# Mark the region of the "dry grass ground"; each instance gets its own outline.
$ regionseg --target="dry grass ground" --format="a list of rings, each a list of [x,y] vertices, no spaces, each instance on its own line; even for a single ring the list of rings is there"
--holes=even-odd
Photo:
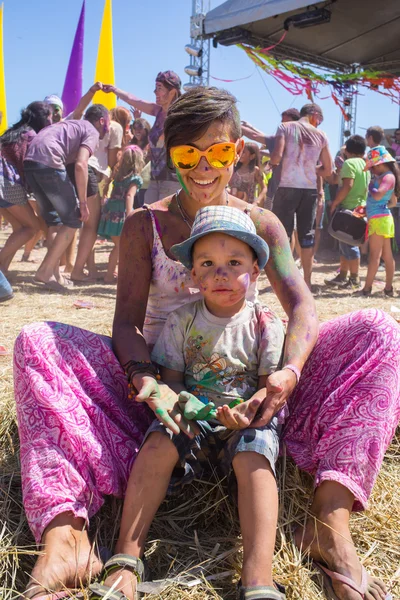
[[[226,484],[216,478],[209,482],[196,482],[181,498],[164,502],[150,533],[147,554],[154,579],[181,577],[181,583],[172,580],[167,588],[148,597],[168,600],[234,599],[234,583],[238,578],[241,555],[241,544],[235,505],[229,500]],[[0,600],[8,600],[17,597],[16,590],[21,590],[35,558],[34,541],[27,526],[22,506],[17,434],[12,383],[12,362],[11,355],[0,357]],[[15,294],[13,301],[0,305],[0,344],[12,351],[14,340],[23,325],[40,320],[57,320],[110,335],[116,287],[99,283],[77,287],[67,296],[44,291],[31,284],[36,265],[18,262],[21,252],[12,265],[12,282]],[[396,438],[388,451],[368,509],[365,513],[354,515],[352,525],[356,545],[363,563],[370,572],[382,577],[390,587],[394,598],[400,598],[400,485],[400,439]],[[287,585],[287,596],[291,599],[311,600],[323,597],[320,579],[310,577],[312,570],[305,565],[291,542],[290,529],[292,524],[305,522],[311,486],[310,478],[298,471],[291,461],[281,460],[279,481],[281,504],[274,569],[277,580]],[[383,297],[382,286],[377,287],[372,298],[360,298],[343,291],[324,291],[316,300],[319,316],[322,321],[358,308],[377,307],[390,311],[391,304],[400,305],[400,296],[390,301]],[[108,499],[104,507],[90,526],[99,546],[111,549],[116,538],[121,504],[116,499]],[[266,279],[262,278],[260,284],[262,300],[283,316],[281,308],[271,292]],[[314,282],[321,285],[326,274],[333,273],[338,264],[326,262],[315,267]],[[110,246],[101,244],[96,251],[100,269],[105,270]],[[91,300],[96,307],[92,310],[78,310],[72,305],[76,299]],[[34,258],[43,257],[44,251],[34,250]],[[7,232],[0,232],[0,247],[4,241]],[[196,579],[199,584],[187,587],[187,583]],[[397,274],[395,287],[400,288],[400,278]],[[380,272],[377,279],[385,279]]]

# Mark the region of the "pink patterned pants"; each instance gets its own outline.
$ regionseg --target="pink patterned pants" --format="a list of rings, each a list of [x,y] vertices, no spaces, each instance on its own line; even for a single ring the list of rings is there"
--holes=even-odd
[[[21,448],[21,462],[24,505],[29,524],[38,543],[46,526],[60,513],[68,511],[86,519],[98,511],[105,495],[123,496],[132,465],[152,416],[146,406],[128,400],[126,378],[112,350],[109,339],[75,327],[56,323],[38,323],[24,328],[15,343],[15,391]],[[290,415],[283,436],[288,451],[300,468],[314,474],[316,486],[325,480],[338,481],[354,493],[356,509],[365,506],[385,453],[400,419],[400,327],[385,313],[374,309],[345,315],[323,325],[317,344],[306,364],[299,384],[289,400]]]

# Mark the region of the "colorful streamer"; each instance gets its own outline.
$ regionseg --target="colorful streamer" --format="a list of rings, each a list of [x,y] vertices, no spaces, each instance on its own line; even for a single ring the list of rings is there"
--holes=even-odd
[[[3,3],[0,7],[0,114],[0,136],[7,128],[7,116],[6,95],[4,65],[3,42],[3,20],[4,6]]]
[[[115,85],[115,79],[113,47],[112,24],[112,0],[105,0],[105,4],[102,23],[98,51],[95,78],[95,82],[99,81],[105,84]],[[102,91],[97,91],[92,102],[102,104],[109,109],[116,107],[117,101],[115,94],[111,93],[107,94]]]
[[[250,59],[272,77],[292,95],[306,95],[308,99],[312,101],[314,97],[321,99],[322,90],[328,86],[330,90],[330,96],[341,111],[346,121],[350,120],[349,107],[352,101],[353,96],[358,93],[358,87],[373,91],[390,98],[394,103],[400,104],[400,78],[384,72],[363,70],[347,73],[317,73],[309,67],[305,67],[288,60],[279,60],[267,52],[271,47],[266,49],[253,48],[249,46],[240,44],[239,47],[246,52]]]
[[[210,77],[215,80],[223,82],[227,82],[229,83],[241,81],[251,78],[254,74],[254,71],[251,75],[241,78],[232,80],[230,79],[222,79],[217,77],[211,76]]]
[[[67,115],[74,111],[78,104],[82,95],[83,65],[84,37],[85,9],[85,0],[83,0],[81,12],[76,31],[67,71],[62,95],[62,99],[64,106],[64,115]]]

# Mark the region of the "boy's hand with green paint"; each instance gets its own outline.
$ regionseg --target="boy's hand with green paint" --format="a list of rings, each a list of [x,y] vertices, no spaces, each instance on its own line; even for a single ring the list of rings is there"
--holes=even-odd
[[[216,418],[217,411],[213,402],[205,404],[190,393],[186,391],[182,391],[179,395],[178,404],[185,418],[189,420],[210,420]]]

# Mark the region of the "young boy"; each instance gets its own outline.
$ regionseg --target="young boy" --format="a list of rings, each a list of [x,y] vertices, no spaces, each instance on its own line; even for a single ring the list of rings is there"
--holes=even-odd
[[[284,343],[284,331],[281,321],[267,308],[246,301],[246,293],[268,260],[269,250],[266,242],[259,237],[251,219],[241,210],[224,206],[213,206],[199,209],[189,239],[173,247],[171,252],[189,269],[203,296],[202,300],[184,306],[170,314],[152,353],[152,360],[159,364],[161,379],[178,394],[187,390],[205,405],[212,402],[217,406],[216,419],[197,421],[198,435],[192,439],[182,432],[177,436],[157,420],[150,426],[131,474],[124,506],[118,549],[134,562],[116,574],[125,578],[124,593],[130,599],[143,566],[137,558],[143,555],[146,536],[154,516],[168,490],[199,476],[207,462],[222,467],[225,472],[233,467],[238,486],[238,504],[243,543],[242,585],[239,589],[239,600],[284,599],[283,595],[272,582],[272,565],[277,519],[278,501],[275,472],[283,410],[266,425],[258,427],[256,412],[267,394],[267,379],[278,367]],[[126,556],[119,561],[118,555],[111,560],[122,566],[127,564]],[[113,578],[109,577],[107,584],[113,584]],[[239,397],[242,403],[235,405]]]
[[[338,207],[353,210],[360,206],[365,206],[370,178],[369,173],[365,171],[365,163],[364,158],[366,147],[366,143],[363,137],[355,135],[347,139],[345,146],[345,151],[346,159],[341,169],[340,175],[341,183],[336,196],[331,206],[331,215]],[[340,260],[340,273],[332,279],[325,279],[325,284],[332,287],[343,288],[349,288],[355,290],[361,287],[359,275],[360,259],[360,248],[357,246],[352,246],[343,242],[339,242]],[[347,274],[350,273],[349,279]]]

